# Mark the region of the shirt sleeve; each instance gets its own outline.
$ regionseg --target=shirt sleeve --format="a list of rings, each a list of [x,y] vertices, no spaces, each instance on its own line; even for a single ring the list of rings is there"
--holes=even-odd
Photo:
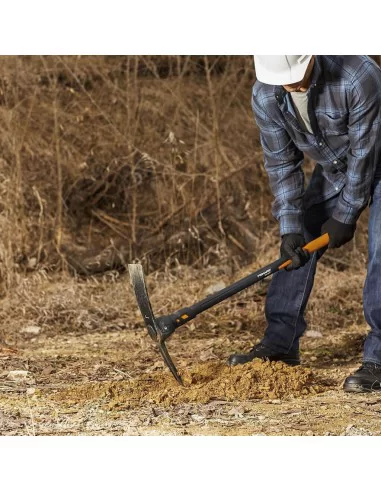
[[[270,187],[274,197],[272,208],[273,215],[279,222],[281,236],[288,233],[303,233],[303,215],[304,176],[302,165],[304,157],[302,152],[296,147],[286,130],[267,114],[257,97],[253,96],[252,103],[255,119],[260,131],[260,139],[264,155],[264,165],[269,178]]]
[[[337,220],[343,223],[354,224],[368,203],[370,197],[376,169],[378,162],[381,166],[381,157],[380,153],[381,145],[381,73],[378,67],[369,61],[364,63],[360,68],[354,79],[349,93],[350,101],[348,132],[350,146],[347,155],[347,168],[345,185],[339,197],[333,216]]]

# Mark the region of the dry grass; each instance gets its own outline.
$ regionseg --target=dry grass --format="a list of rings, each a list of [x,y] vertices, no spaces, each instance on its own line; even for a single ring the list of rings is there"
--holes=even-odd
[[[2,275],[5,290],[18,282],[17,272],[44,267],[60,269],[73,251],[87,255],[89,251],[98,252],[111,244],[128,260],[138,258],[146,262],[148,268],[156,268],[167,261],[193,262],[201,259],[206,264],[227,241],[227,249],[236,248],[247,255],[247,248],[240,238],[231,234],[227,207],[235,208],[252,221],[259,203],[262,208],[267,186],[261,169],[250,107],[250,92],[253,79],[252,57],[190,57],[50,56],[46,57],[1,57],[2,77],[0,81],[0,140],[2,147],[0,171],[3,178],[0,190],[3,207],[0,217],[3,232],[1,240]]]

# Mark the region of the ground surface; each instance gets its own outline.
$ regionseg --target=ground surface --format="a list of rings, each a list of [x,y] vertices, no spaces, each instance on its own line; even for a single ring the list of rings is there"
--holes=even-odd
[[[223,364],[232,352],[246,349],[259,339],[264,329],[263,312],[266,286],[252,288],[179,330],[168,342],[168,347],[184,378],[185,388],[179,387],[169,374],[141,323],[126,275],[108,277],[83,281],[70,278],[52,278],[36,274],[24,280],[15,293],[2,301],[2,336],[7,345],[0,350],[0,427],[2,435],[381,435],[381,396],[345,394],[342,390],[343,380],[360,364],[362,343],[367,330],[361,316],[361,296],[362,274],[336,272],[334,292],[329,303],[323,280],[330,267],[326,266],[320,274],[309,311],[309,329],[302,343],[302,367],[289,368],[279,364],[262,364],[230,369]],[[155,311],[168,312],[198,299],[213,282],[228,282],[244,275],[243,271],[233,276],[219,272],[189,274],[194,281],[191,285],[186,271],[174,278],[171,274],[150,276],[147,283]]]

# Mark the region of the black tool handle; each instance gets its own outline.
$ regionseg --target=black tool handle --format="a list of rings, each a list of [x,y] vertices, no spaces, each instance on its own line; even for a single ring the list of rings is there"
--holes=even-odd
[[[271,264],[224,288],[213,294],[211,294],[204,299],[189,307],[183,308],[170,315],[171,319],[175,323],[177,327],[186,323],[201,313],[228,298],[249,287],[278,271],[280,266],[286,262],[288,258],[281,258]]]
[[[211,295],[191,306],[177,311],[169,316],[163,317],[163,322],[168,320],[176,328],[186,323],[204,311],[258,282],[280,270],[283,269],[291,263],[290,258],[281,258],[225,288]],[[308,244],[303,248],[311,254],[319,249],[327,246],[329,242],[329,238],[328,234],[324,234]]]

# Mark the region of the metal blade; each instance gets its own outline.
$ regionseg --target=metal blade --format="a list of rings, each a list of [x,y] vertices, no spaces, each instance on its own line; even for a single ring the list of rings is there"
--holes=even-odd
[[[162,341],[158,343],[158,347],[161,354],[167,366],[170,370],[173,376],[174,376],[178,383],[184,386],[181,376],[178,373],[177,369],[170,356],[167,350],[165,342]]]
[[[159,339],[159,333],[156,324],[145,283],[144,273],[141,264],[129,264],[128,267],[130,276],[131,284],[134,290],[135,295],[137,300],[138,306],[142,315],[150,336],[156,343]]]
[[[129,264],[128,266],[131,282],[137,301],[141,313],[149,334],[151,338],[155,341],[157,345],[165,363],[170,370],[172,374],[179,383],[183,385],[182,380],[169,354],[164,341],[162,339],[162,335],[155,319],[150,302],[145,282],[144,273],[141,264]]]

